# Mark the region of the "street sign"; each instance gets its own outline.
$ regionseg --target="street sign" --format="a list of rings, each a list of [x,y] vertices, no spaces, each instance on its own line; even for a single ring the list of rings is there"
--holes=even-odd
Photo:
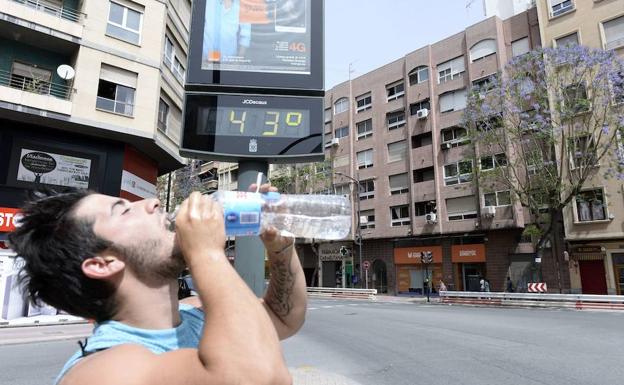
[[[370,266],[370,262],[368,261],[364,261],[363,263],[363,267],[365,270],[369,270]]]
[[[543,293],[547,292],[547,284],[545,283],[528,283],[527,286],[527,291],[530,293]]]

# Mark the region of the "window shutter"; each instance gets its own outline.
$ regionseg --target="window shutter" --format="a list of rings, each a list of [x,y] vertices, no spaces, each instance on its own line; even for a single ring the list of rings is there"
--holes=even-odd
[[[470,53],[470,58],[473,63],[476,60],[496,52],[496,41],[493,39],[487,39],[481,41],[477,43],[471,48]]]
[[[476,200],[474,195],[464,197],[456,198],[446,199],[447,212],[449,215],[462,213],[476,211]]]
[[[391,175],[389,178],[389,182],[390,188],[391,190],[398,189],[403,189],[408,188],[408,177],[407,172],[403,174]]]
[[[117,67],[112,66],[102,63],[100,75],[100,79],[135,89],[137,88],[137,74]]]

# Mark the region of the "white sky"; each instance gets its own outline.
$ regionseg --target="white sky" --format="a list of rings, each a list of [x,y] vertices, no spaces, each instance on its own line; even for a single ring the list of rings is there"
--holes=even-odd
[[[383,65],[404,56],[408,53],[462,31],[467,27],[484,19],[482,0],[325,0],[325,89],[329,89],[342,82],[348,80],[348,69],[351,62],[354,70],[353,77],[357,77]]]

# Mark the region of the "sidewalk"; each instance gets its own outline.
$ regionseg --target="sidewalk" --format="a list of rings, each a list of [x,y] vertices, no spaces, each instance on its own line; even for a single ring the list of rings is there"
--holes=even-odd
[[[0,318],[0,328],[20,327],[37,326],[52,325],[75,324],[87,323],[86,319],[66,314],[62,314],[58,315],[41,315],[37,316],[16,318],[8,321]]]

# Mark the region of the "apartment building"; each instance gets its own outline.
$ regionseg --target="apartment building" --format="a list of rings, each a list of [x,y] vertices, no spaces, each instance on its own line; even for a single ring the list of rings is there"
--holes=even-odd
[[[624,200],[622,194],[622,181],[613,178],[607,179],[603,177],[607,164],[601,164],[602,168],[584,186],[583,190],[576,200],[564,211],[564,222],[567,247],[564,257],[569,263],[570,288],[572,293],[607,294],[624,294],[624,230],[622,226],[624,219]],[[553,47],[572,43],[601,49],[614,50],[619,56],[624,57],[624,0],[538,0],[536,4],[542,45],[546,47]],[[590,196],[599,198],[587,208],[588,200],[583,198]]]
[[[512,203],[509,191],[483,192],[471,178],[473,165],[465,150],[474,144],[468,143],[461,122],[470,88],[485,81],[513,57],[540,46],[541,41],[536,8],[533,8],[504,20],[493,16],[439,42],[426,46],[371,72],[336,86],[325,93],[325,132],[327,157],[332,161],[335,190],[354,194],[359,203],[359,214],[354,221],[356,232],[354,239],[358,240],[358,223],[362,241],[362,261],[371,265],[361,279],[368,279],[369,285],[383,292],[397,293],[410,292],[422,293],[428,279],[435,288],[442,279],[450,290],[479,290],[479,279],[485,276],[491,283],[492,290],[504,290],[506,277],[511,276],[515,284],[521,286],[536,280],[540,267],[535,260],[533,245],[521,237],[525,223],[522,206]],[[320,246],[319,275],[323,287],[338,284],[332,277],[339,277],[349,264],[336,256],[336,245]],[[360,270],[357,244],[348,242],[349,259],[356,272]],[[423,266],[420,255],[432,255],[431,265]],[[490,154],[492,168],[503,154]],[[548,266],[542,266],[543,274],[552,276]]]
[[[26,190],[35,188],[39,182],[52,186],[88,188],[104,193],[133,200],[156,195],[156,176],[183,166],[184,160],[178,153],[182,117],[183,89],[191,7],[189,0],[0,0],[0,149],[0,211],[10,213],[20,206]],[[4,226],[3,231],[9,231],[12,226]]]

